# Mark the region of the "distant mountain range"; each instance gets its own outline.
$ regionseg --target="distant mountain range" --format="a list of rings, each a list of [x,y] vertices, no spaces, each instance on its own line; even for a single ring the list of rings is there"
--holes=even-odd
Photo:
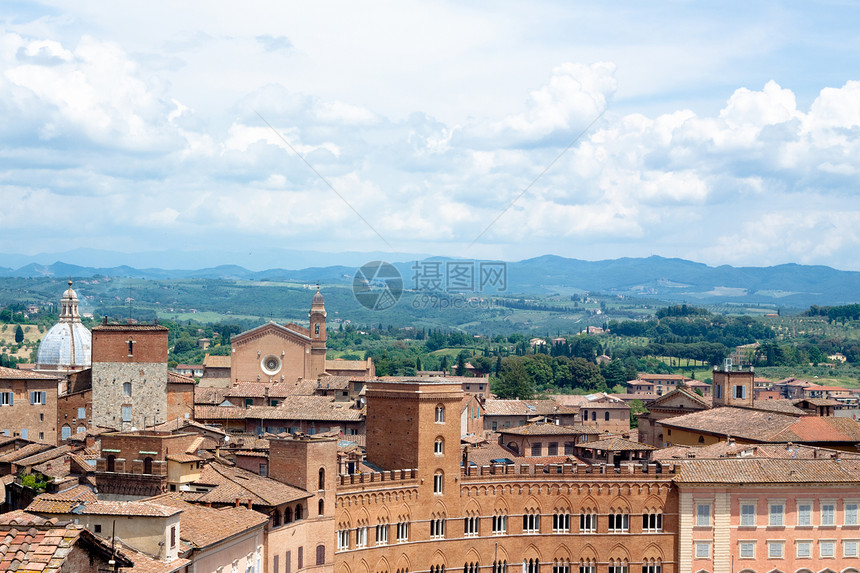
[[[812,304],[827,305],[854,303],[860,299],[860,272],[835,270],[829,267],[788,264],[769,267],[714,267],[681,259],[672,259],[655,256],[644,258],[624,258],[600,261],[586,261],[548,255],[507,264],[507,286],[504,292],[485,290],[484,294],[505,296],[563,294],[588,291],[705,304],[731,303],[764,304],[787,307],[805,307]],[[57,261],[49,264],[32,260],[16,268],[0,266],[0,277],[89,277],[98,275],[159,280],[191,278],[315,282],[330,284],[350,284],[358,266],[373,259],[394,260],[407,289],[413,287],[414,260],[439,260],[401,253],[392,257],[391,253],[346,253],[338,256],[328,253],[320,259],[342,258],[342,264],[254,270],[235,264],[212,266],[190,270],[167,269],[160,265],[137,267],[128,265],[88,266]],[[105,251],[91,251],[94,259],[116,261],[124,255]],[[292,252],[280,250],[280,261],[309,260],[315,253],[301,253],[301,257],[285,256]],[[158,260],[158,252],[125,257],[137,262]],[[21,255],[0,255],[0,264],[27,260]],[[74,251],[69,260],[82,260],[87,252]],[[276,256],[274,251],[256,261]],[[203,264],[210,257],[202,257],[196,261]]]

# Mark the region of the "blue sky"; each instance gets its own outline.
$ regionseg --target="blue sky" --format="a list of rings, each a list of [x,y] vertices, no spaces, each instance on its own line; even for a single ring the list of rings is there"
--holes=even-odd
[[[31,254],[92,247],[132,253],[166,249],[243,251],[275,247],[327,251],[391,251],[515,260],[548,253],[590,260],[655,254],[709,263],[758,266],[794,262],[860,271],[860,34],[860,7],[854,2],[630,2],[608,3],[550,2],[313,2],[84,2],[6,2],[0,16],[0,252]]]

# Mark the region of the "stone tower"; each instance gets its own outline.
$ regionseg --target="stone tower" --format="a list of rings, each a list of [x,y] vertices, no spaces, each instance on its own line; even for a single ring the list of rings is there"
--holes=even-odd
[[[166,421],[168,412],[167,385],[168,328],[156,325],[128,325],[104,324],[93,328],[92,379],[92,425],[105,426],[122,430],[139,429]]]
[[[324,303],[324,299],[317,286],[317,291],[313,296],[311,309],[309,313],[309,330],[311,341],[310,376],[315,378],[325,372],[326,342],[326,313]]]
[[[751,369],[746,371],[732,370],[728,364],[723,370],[713,370],[713,407],[728,406],[753,407],[754,395],[754,373]]]
[[[366,456],[368,461],[385,470],[416,469],[426,495],[445,495],[456,491],[456,481],[459,476],[461,459],[460,442],[460,407],[463,395],[461,384],[440,378],[431,380],[369,381],[366,388],[367,409],[366,422]]]

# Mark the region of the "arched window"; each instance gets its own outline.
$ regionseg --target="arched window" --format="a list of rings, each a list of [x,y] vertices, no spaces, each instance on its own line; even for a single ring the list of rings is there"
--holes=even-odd
[[[126,382],[124,383],[123,384],[123,395],[127,397],[128,397],[132,395],[132,391],[131,384],[130,382]]]
[[[596,563],[594,560],[586,559],[580,561],[579,568],[579,573],[596,573]],[[644,570],[644,565],[643,568],[643,573],[645,573]]]
[[[524,560],[523,565],[523,573],[539,573],[539,561],[536,559],[527,559],[529,560]]]
[[[61,431],[61,439],[66,440],[64,439],[68,439],[71,435],[71,427],[68,425],[63,425]]]
[[[293,520],[293,513],[291,507],[286,507],[284,513],[284,523],[288,524],[292,522]]]
[[[644,559],[642,567],[642,573],[662,573],[662,564],[660,560],[651,558],[653,559]]]
[[[322,516],[323,514],[324,516],[324,500],[320,499],[318,503],[318,515]]]
[[[319,474],[318,487],[319,490],[324,490],[325,488],[325,469],[321,467],[319,470]]]
[[[444,443],[442,437],[437,437],[434,443],[434,454],[438,455],[442,455],[444,452]]]
[[[81,434],[86,433],[86,427],[84,426],[78,426],[76,430],[76,433]]]
[[[325,565],[325,547],[322,543],[316,547],[316,565]]]
[[[610,419],[610,414],[607,410],[604,414],[604,419],[605,421],[609,421]]]
[[[492,573],[507,573],[506,569],[507,565],[506,560],[498,560],[493,562]]]
[[[147,457],[144,459],[143,472],[145,474],[152,474],[153,460],[151,457]]]
[[[618,559],[610,559],[608,573],[628,573],[629,569],[628,564],[626,560]]]
[[[596,421],[596,413],[597,412],[593,411],[591,413],[591,419],[592,421]]]
[[[465,563],[464,566],[464,570],[463,568],[464,573],[479,573],[479,565],[480,564],[472,562],[474,563]]]
[[[108,456],[107,461],[107,471],[110,472],[115,472],[115,464],[116,456],[112,454]]]
[[[553,573],[570,573],[570,565],[568,561],[564,560],[555,559],[553,562]]]
[[[281,519],[281,515],[279,510],[276,508],[273,513],[272,516],[272,523],[273,527],[277,527],[280,526]]]
[[[698,441],[698,443],[704,443],[705,441],[704,437],[703,436],[699,436]]]
[[[440,404],[436,406],[435,413],[435,423],[445,423],[445,410],[444,406]]]
[[[302,513],[303,515],[302,507],[301,505],[297,505],[295,511],[295,520],[298,521],[302,519]]]
[[[434,474],[433,489],[434,494],[442,494],[443,492],[444,474],[440,471],[438,471]]]

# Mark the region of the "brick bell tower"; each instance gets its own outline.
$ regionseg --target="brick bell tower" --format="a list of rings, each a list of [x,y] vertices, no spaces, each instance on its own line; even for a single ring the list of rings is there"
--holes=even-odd
[[[324,303],[324,299],[319,290],[319,286],[317,286],[317,291],[313,296],[311,309],[309,313],[309,329],[311,341],[310,356],[310,368],[309,377],[315,378],[321,375],[325,370],[326,348],[326,313]]]

